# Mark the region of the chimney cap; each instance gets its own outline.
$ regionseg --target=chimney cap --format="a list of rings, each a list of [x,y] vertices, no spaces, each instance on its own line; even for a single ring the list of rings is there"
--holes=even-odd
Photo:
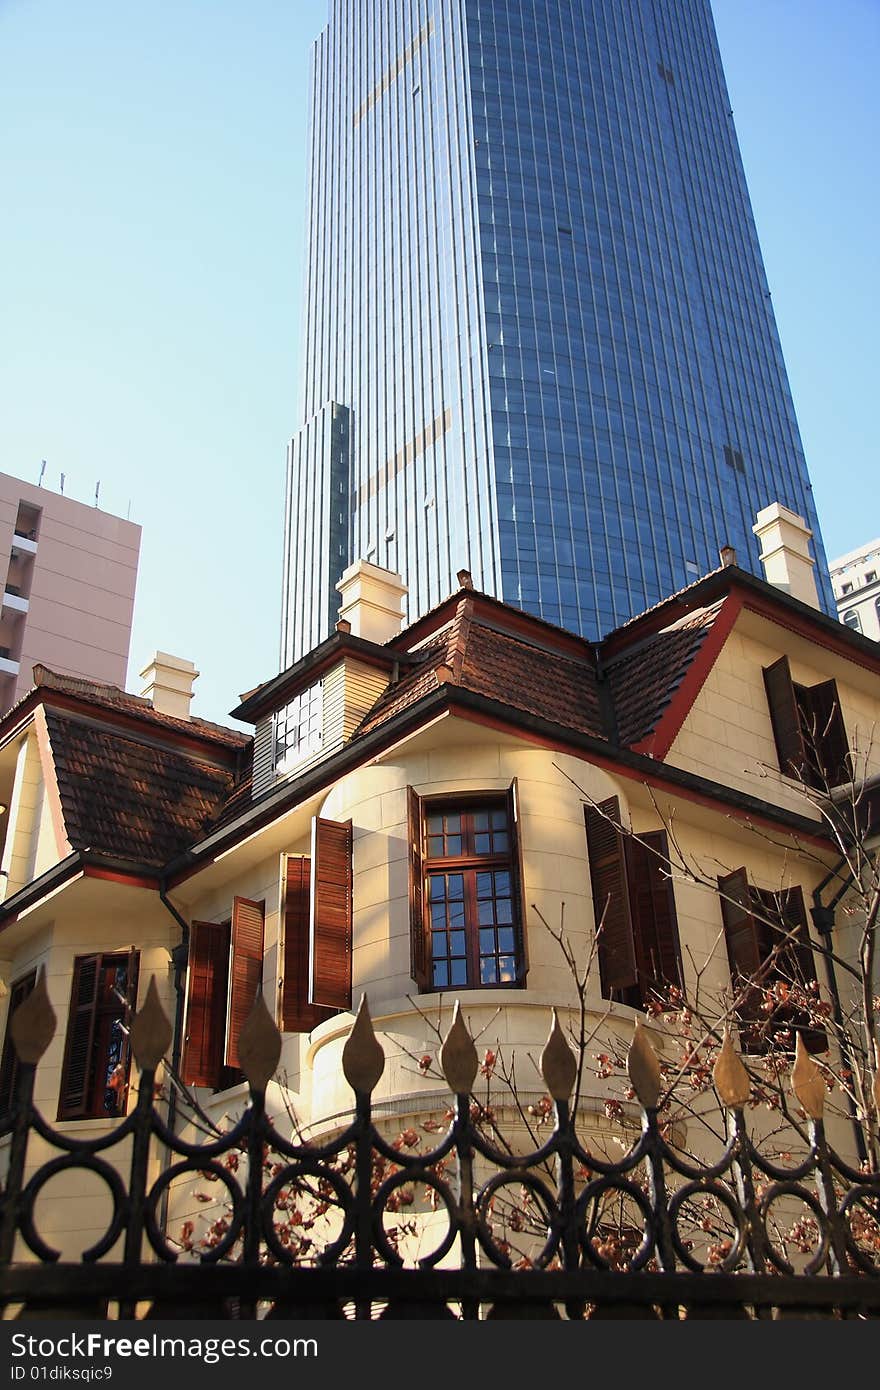
[[[190,703],[193,697],[193,684],[200,674],[192,662],[158,650],[140,673],[144,684],[141,694],[152,703],[155,712],[188,721],[190,717]]]
[[[462,568],[457,573],[457,580],[460,587],[466,589],[473,589],[473,584],[472,575],[468,569]]]
[[[725,545],[720,548],[719,555],[720,562],[722,567],[729,567],[735,565],[737,560],[737,553],[735,548],[729,545]]]

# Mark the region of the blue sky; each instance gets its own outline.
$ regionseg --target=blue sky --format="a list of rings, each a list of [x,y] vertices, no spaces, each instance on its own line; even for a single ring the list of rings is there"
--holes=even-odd
[[[32,0],[0,0],[0,470],[36,482],[43,457],[48,485],[90,502],[99,479],[101,504],[144,527],[128,686],[156,647],[191,658],[202,671],[193,711],[222,720],[238,695],[277,670],[285,446],[298,421],[298,368],[309,45],[326,20],[326,0]],[[712,0],[732,103],[826,543],[832,557],[880,534],[876,393],[878,99],[874,69],[880,45],[880,4],[871,0]]]

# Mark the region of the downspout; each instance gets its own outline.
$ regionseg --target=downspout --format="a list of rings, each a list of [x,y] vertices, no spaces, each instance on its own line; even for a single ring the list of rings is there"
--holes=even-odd
[[[175,1011],[173,1030],[171,1065],[174,1078],[179,1076],[182,1047],[185,998],[185,983],[188,958],[190,929],[188,924],[167,896],[164,884],[159,889],[159,899],[181,928],[181,941],[171,950],[171,959],[174,967]],[[167,1126],[171,1134],[175,1134],[178,1103],[177,1083],[173,1079],[169,1087],[167,1115]],[[159,1230],[164,1231],[166,1227],[169,1198],[169,1188],[165,1187],[162,1196]],[[165,1167],[171,1162],[172,1151],[167,1149]]]
[[[832,1002],[833,1015],[838,1034],[841,1058],[851,1077],[855,1075],[852,1056],[845,1027],[832,951],[831,940],[835,922],[835,908],[851,885],[851,877],[844,882],[829,904],[823,904],[821,895],[825,887],[839,874],[840,870],[847,862],[846,857],[842,856],[839,862],[812,892],[813,904],[810,915],[825,948],[823,954]],[[848,1086],[845,1092],[851,1117],[857,1150],[860,1162],[868,1162],[868,1152],[863,1132],[858,1117],[858,1109],[851,1090]]]

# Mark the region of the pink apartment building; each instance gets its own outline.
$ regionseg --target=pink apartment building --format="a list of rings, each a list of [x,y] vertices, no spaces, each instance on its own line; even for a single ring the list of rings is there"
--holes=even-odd
[[[0,615],[0,713],[5,712],[32,684],[32,667],[40,662],[54,671],[125,686],[141,533],[140,526],[43,488],[0,473],[0,577],[5,577]]]

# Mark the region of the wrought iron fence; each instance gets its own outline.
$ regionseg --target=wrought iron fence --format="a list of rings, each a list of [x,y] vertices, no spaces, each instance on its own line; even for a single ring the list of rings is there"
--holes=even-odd
[[[643,1115],[641,1133],[626,1156],[615,1162],[587,1150],[579,1140],[570,1103],[578,1066],[556,1017],[539,1063],[553,1105],[552,1128],[544,1144],[518,1155],[495,1144],[471,1113],[478,1055],[458,1010],[439,1057],[452,1097],[450,1126],[429,1152],[411,1152],[381,1134],[370,1101],[386,1063],[364,1000],[343,1051],[343,1071],[356,1099],[350,1123],[325,1142],[293,1142],[266,1113],[266,1088],[278,1065],[282,1040],[260,998],[238,1045],[251,1101],[229,1132],[188,1141],[170,1130],[154,1104],[155,1074],[172,1036],[152,981],[144,1007],[131,1023],[132,1052],[141,1073],[136,1107],[110,1133],[76,1139],[51,1127],[32,1104],[35,1070],[53,1035],[55,1022],[42,979],[10,1023],[20,1065],[0,1219],[0,1300],[8,1316],[229,1317],[650,1317],[877,1317],[880,1310],[880,1175],[854,1169],[829,1146],[823,1124],[824,1081],[806,1051],[796,1056],[791,1089],[809,1119],[809,1151],[786,1165],[763,1157],[745,1125],[748,1074],[727,1037],[713,1076],[727,1119],[727,1140],[715,1161],[697,1165],[669,1146],[658,1121],[661,1069],[644,1028],[636,1027],[627,1067]],[[106,1184],[111,1214],[105,1233],[76,1262],[62,1261],[40,1234],[36,1204],[48,1181],[61,1173],[92,1174]],[[191,1181],[217,1185],[223,1214],[207,1246],[170,1231],[163,1215],[169,1191]],[[802,1205],[815,1237],[797,1270],[772,1236],[771,1212],[779,1202]],[[708,1203],[726,1222],[727,1238],[706,1251],[690,1238],[699,1204]],[[612,1201],[629,1213],[611,1252],[604,1217]],[[408,1258],[407,1242],[420,1227],[429,1227],[435,1248]],[[28,1149],[35,1136],[55,1153],[28,1175]],[[524,1256],[509,1237],[528,1226],[538,1243]]]

